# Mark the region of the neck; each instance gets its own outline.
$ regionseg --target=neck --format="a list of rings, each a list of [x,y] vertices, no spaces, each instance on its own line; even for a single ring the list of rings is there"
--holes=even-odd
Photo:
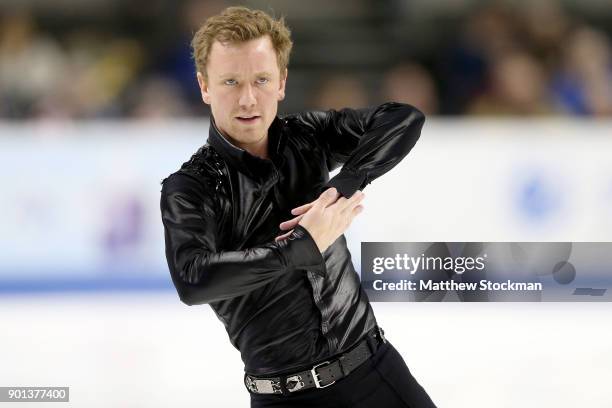
[[[268,159],[268,139],[267,135],[255,142],[246,144],[247,143],[241,143],[224,133],[221,134],[233,145],[246,151],[250,154],[254,156],[258,157],[262,159]]]
[[[236,140],[230,136],[224,131],[216,125],[213,120],[213,124],[219,133],[228,141],[233,145],[246,151],[250,154],[254,156],[258,157],[262,159],[269,159],[268,150],[268,134],[263,135],[260,139],[254,142],[250,143],[242,143]]]
[[[248,144],[242,144],[232,141],[235,145],[243,149],[252,155],[258,157],[262,159],[269,159],[268,152],[268,139],[267,135],[256,142]]]

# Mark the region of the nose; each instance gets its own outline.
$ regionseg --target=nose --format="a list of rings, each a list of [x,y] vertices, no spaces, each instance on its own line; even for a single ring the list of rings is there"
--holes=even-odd
[[[251,107],[255,105],[256,103],[256,99],[254,93],[253,86],[250,84],[245,84],[242,88],[239,100],[239,105],[242,107]]]

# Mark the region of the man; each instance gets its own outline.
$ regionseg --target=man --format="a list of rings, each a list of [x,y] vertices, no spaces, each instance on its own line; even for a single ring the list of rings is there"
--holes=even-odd
[[[400,355],[384,337],[354,269],[343,233],[362,208],[363,188],[396,165],[411,150],[419,136],[425,117],[412,106],[390,103],[372,109],[310,112],[277,118],[277,103],[284,98],[291,39],[283,20],[275,20],[263,12],[233,6],[208,19],[192,40],[198,80],[204,102],[210,105],[212,115],[208,141],[177,171],[163,181],[161,207],[169,269],[180,299],[188,305],[209,303],[225,326],[233,345],[240,351],[245,365],[245,385],[251,394],[251,407],[284,406],[433,407],[433,403],[409,372]],[[329,172],[343,163],[339,174],[329,181]]]

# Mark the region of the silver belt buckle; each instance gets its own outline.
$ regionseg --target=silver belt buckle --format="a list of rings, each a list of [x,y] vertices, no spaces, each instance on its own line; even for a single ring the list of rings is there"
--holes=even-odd
[[[254,379],[247,375],[246,377],[245,384],[249,390],[255,393],[264,394],[273,394],[282,393],[280,388],[280,384],[276,381],[269,379]]]
[[[325,388],[335,383],[335,380],[328,384],[323,386],[320,383],[318,378],[318,374],[316,372],[316,368],[330,363],[329,361],[325,361],[312,367],[311,372],[316,388]]]
[[[290,392],[294,392],[299,390],[303,388],[305,385],[303,381],[302,382],[302,377],[298,375],[293,375],[295,376],[291,376],[286,379],[286,384],[287,388]],[[290,383],[294,383],[293,384],[290,389]]]

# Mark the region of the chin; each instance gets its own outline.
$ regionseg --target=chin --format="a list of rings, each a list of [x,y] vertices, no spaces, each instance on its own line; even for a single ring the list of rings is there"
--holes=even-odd
[[[253,129],[251,130],[242,130],[235,133],[238,137],[233,138],[240,143],[245,144],[251,144],[259,141],[261,139],[256,135],[260,134],[260,132]]]

